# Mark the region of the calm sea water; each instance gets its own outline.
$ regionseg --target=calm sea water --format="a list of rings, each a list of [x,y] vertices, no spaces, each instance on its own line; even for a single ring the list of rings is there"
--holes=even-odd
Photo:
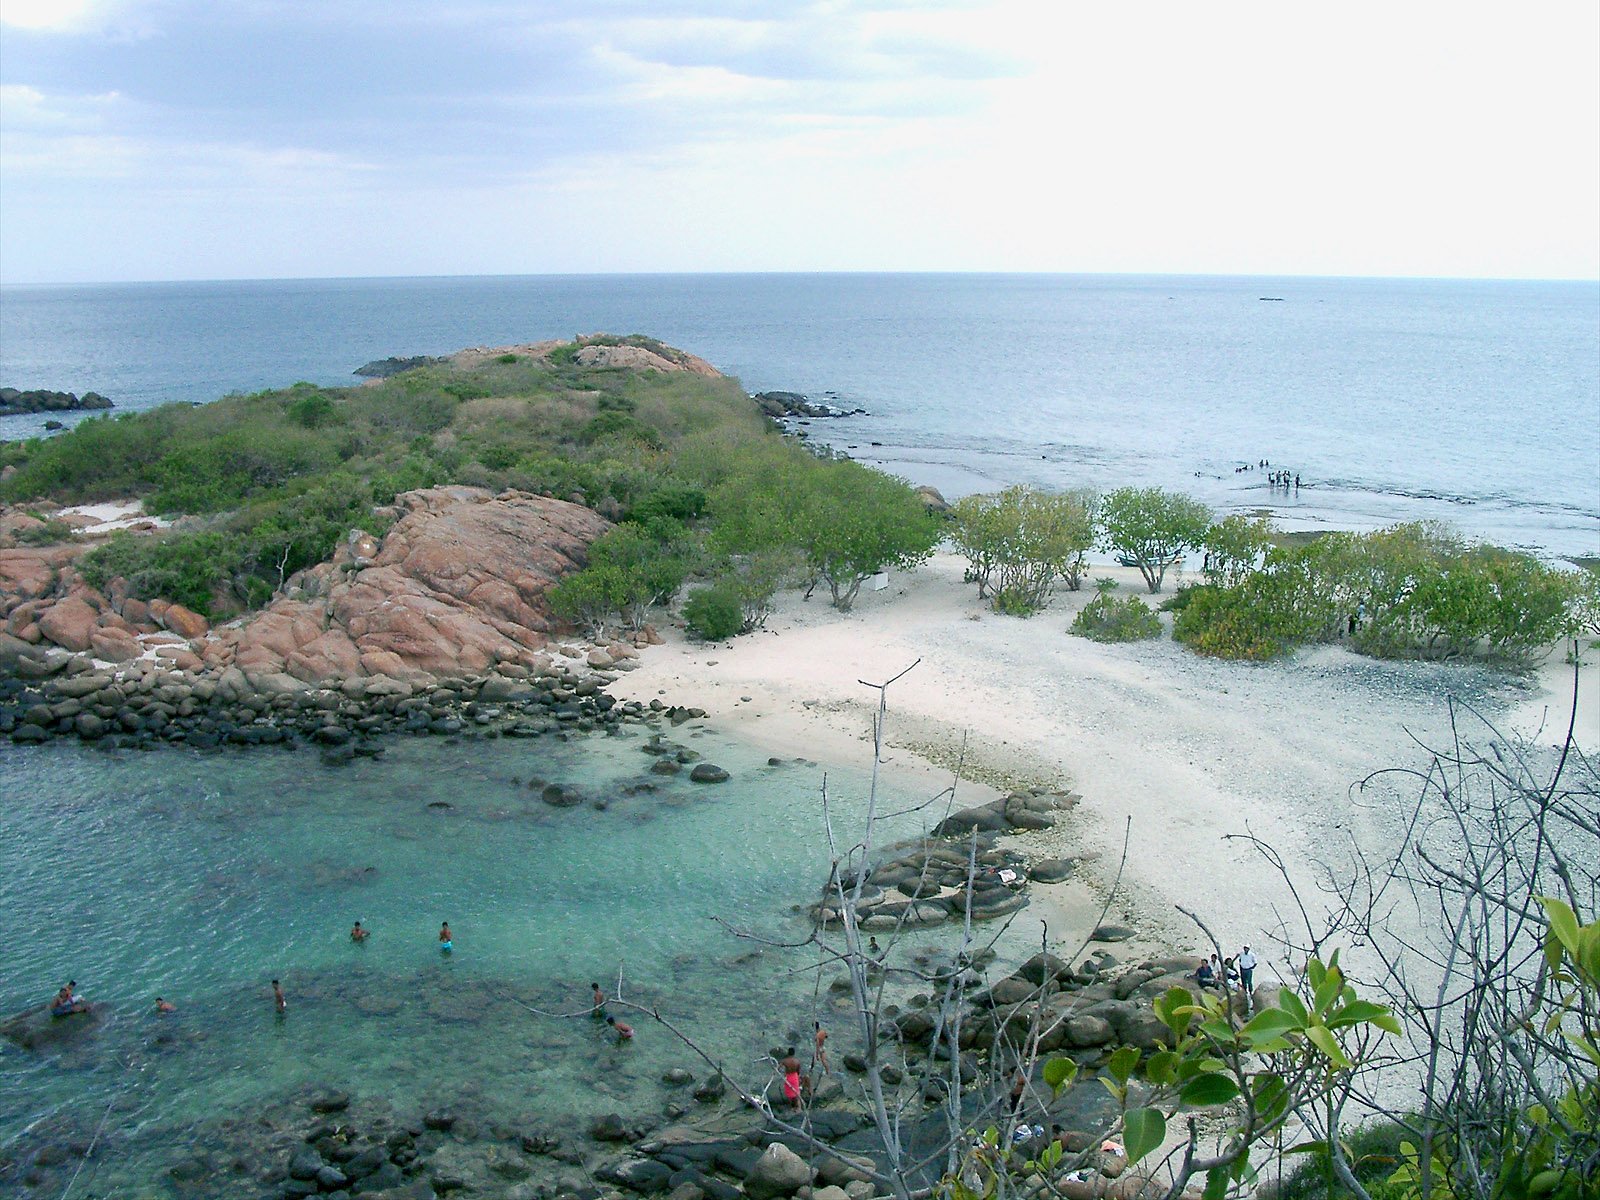
[[[639,1036],[621,1048],[582,1013],[593,981],[661,1011],[758,1087],[769,1047],[804,1040],[818,1018],[852,1042],[816,953],[767,951],[729,930],[797,943],[810,928],[791,908],[816,896],[829,874],[819,767],[795,762],[774,768],[759,750],[704,734],[685,741],[734,774],[715,788],[651,774],[639,734],[572,742],[395,740],[383,759],[327,768],[311,750],[200,755],[177,747],[136,754],[61,744],[26,749],[0,743],[0,911],[9,914],[0,966],[0,1018],[47,1000],[70,977],[100,1009],[101,1024],[66,1047],[34,1055],[0,1040],[0,1192],[8,1153],[30,1160],[43,1143],[84,1142],[112,1107],[93,1195],[138,1195],[176,1159],[206,1145],[211,1120],[272,1105],[297,1089],[333,1087],[390,1100],[403,1115],[449,1103],[570,1129],[603,1112],[654,1113],[682,1093],[660,1083],[668,1066],[704,1067],[649,1017],[623,1013]],[[859,835],[867,788],[860,770],[827,773],[833,817],[847,838]],[[550,809],[528,784],[531,778],[560,781],[609,806]],[[879,831],[884,838],[916,832],[919,818],[900,815]],[[281,978],[291,1007],[276,1019],[268,982]],[[435,935],[444,919],[456,934],[453,953],[441,955]],[[1038,924],[1029,925],[1008,961],[1030,954]],[[346,936],[358,918],[372,933],[362,946]],[[179,1006],[168,1018],[152,1011],[158,994]],[[896,811],[924,799],[888,793]]]
[[[126,410],[306,381],[335,385],[366,360],[595,332],[645,332],[704,356],[750,388],[829,393],[870,415],[811,425],[812,434],[953,496],[1015,482],[1108,488],[1136,482],[1184,488],[1224,510],[1272,509],[1289,528],[1368,528],[1402,519],[1448,519],[1471,535],[1560,555],[1600,555],[1600,284],[1581,283],[1234,278],[929,275],[731,275],[392,279],[8,288],[0,292],[0,383],[105,393]],[[1299,473],[1299,492],[1270,489],[1259,461]],[[7,418],[0,436],[27,436],[42,430],[42,419]]]

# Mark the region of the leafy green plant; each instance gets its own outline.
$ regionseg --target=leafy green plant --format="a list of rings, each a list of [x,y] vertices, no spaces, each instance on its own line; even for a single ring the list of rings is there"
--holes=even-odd
[[[1072,633],[1100,642],[1111,643],[1131,642],[1158,637],[1161,631],[1160,617],[1136,596],[1119,598],[1106,591],[1101,591],[1076,616],[1070,628]]]
[[[1098,499],[1093,492],[1050,493],[1027,487],[1014,487],[998,493],[970,496],[958,502],[954,510],[955,525],[950,537],[956,548],[968,561],[967,580],[978,584],[980,599],[988,597],[996,611],[1025,617],[1038,610],[1047,600],[1057,578],[1075,591],[1081,582],[1086,552],[1093,546]]]
[[[1187,496],[1154,488],[1121,488],[1107,495],[1102,502],[1100,512],[1101,545],[1127,565],[1137,567],[1151,592],[1158,592],[1167,569],[1182,552],[1200,545],[1211,525],[1211,513],[1203,504]]]
[[[723,581],[693,590],[684,606],[683,613],[688,630],[696,637],[709,641],[726,640],[746,631],[742,597],[739,587],[730,581]]]

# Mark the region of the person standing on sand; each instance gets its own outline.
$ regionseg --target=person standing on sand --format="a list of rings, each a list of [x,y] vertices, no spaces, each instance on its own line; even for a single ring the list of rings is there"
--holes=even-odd
[[[830,1074],[826,1056],[825,1043],[829,1035],[817,1020],[814,1024],[814,1066],[820,1069],[821,1073],[825,1075]]]
[[[1245,945],[1237,960],[1237,966],[1240,976],[1243,990],[1247,993],[1253,992],[1253,973],[1258,963],[1257,957],[1252,953],[1249,946]]]
[[[281,988],[279,980],[273,978],[271,985],[273,993],[275,1012],[280,1016],[285,1015],[287,1006],[286,998]]]

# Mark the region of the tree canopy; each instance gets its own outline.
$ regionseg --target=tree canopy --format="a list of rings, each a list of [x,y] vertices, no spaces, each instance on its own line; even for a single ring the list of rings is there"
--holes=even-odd
[[[1174,559],[1185,551],[1199,546],[1211,525],[1211,512],[1205,505],[1185,495],[1156,488],[1121,488],[1107,495],[1101,506],[1101,545],[1125,563],[1138,569],[1152,593],[1159,591],[1165,573]]]

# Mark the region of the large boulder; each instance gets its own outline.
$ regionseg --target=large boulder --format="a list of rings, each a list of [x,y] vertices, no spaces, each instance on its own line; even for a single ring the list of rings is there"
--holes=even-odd
[[[813,1178],[812,1168],[793,1151],[781,1143],[775,1142],[767,1146],[745,1178],[744,1187],[746,1194],[756,1200],[773,1200],[777,1197],[791,1196],[802,1187],[810,1186]]]

